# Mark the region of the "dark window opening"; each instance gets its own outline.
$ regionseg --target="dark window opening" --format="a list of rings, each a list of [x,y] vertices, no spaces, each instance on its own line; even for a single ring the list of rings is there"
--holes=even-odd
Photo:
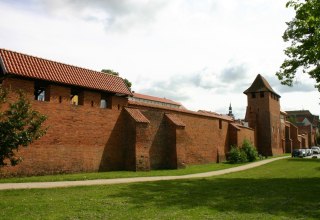
[[[82,91],[79,89],[75,88],[71,88],[70,101],[71,104],[74,105],[83,105],[84,101],[84,98],[83,91]]]
[[[59,96],[59,103],[62,103],[62,96]]]
[[[43,82],[40,82],[36,81],[34,85],[34,99],[38,101],[50,101],[50,99],[49,88],[47,84]]]
[[[255,93],[251,93],[252,97],[252,98],[256,98],[256,94]]]
[[[92,100],[91,102],[91,107],[95,106],[94,105],[94,102]]]
[[[264,92],[262,92],[264,91],[260,92],[260,97],[263,98],[264,96]]]
[[[108,103],[108,95],[104,93],[102,93],[101,96],[100,104],[100,108],[110,108],[109,104],[111,103]]]
[[[219,119],[219,129],[222,129],[222,121],[223,120]]]
[[[120,105],[118,103],[118,110],[120,110]]]

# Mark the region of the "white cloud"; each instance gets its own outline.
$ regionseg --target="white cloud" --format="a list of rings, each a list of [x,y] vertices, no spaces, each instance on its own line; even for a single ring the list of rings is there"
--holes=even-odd
[[[162,0],[152,1],[146,0],[70,1],[29,0],[12,1],[0,0],[0,37],[1,47],[63,62],[98,70],[106,68],[115,70],[133,82],[133,90],[182,101],[184,105],[195,110],[204,109],[226,113],[231,102],[238,117],[244,117],[246,106],[246,96],[242,93],[253,81],[259,72],[266,77],[270,83],[282,96],[281,102],[283,109],[302,106],[319,115],[318,109],[319,95],[312,86],[314,82],[306,77],[301,77],[300,83],[292,88],[282,87],[274,75],[284,59],[283,50],[286,46],[281,37],[286,27],[285,22],[293,18],[293,13],[285,7],[286,1],[272,0],[210,0],[206,1],[176,0],[168,1]],[[295,91],[308,97],[297,101]]]

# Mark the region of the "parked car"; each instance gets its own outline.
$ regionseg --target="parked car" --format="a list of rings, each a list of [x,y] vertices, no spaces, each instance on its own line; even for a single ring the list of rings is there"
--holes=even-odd
[[[312,154],[312,150],[310,149],[306,149],[306,156],[311,156]]]
[[[306,157],[307,155],[306,149],[300,149],[301,151],[301,155],[302,157]]]
[[[314,155],[315,154],[319,154],[320,152],[320,148],[316,146],[312,146],[314,147],[311,147],[311,149]]]
[[[302,157],[300,156],[301,154],[301,149],[293,149],[292,153],[292,157]]]

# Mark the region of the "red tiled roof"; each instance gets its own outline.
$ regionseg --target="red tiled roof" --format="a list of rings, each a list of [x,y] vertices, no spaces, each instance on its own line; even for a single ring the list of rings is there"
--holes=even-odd
[[[3,49],[0,49],[0,61],[2,61],[4,68],[5,74],[12,74],[25,77],[72,85],[93,89],[100,90],[122,94],[131,95],[131,93],[122,78],[108,74],[105,74],[101,72],[86,69],[70,65],[44,59],[24,54]]]
[[[231,123],[229,124],[238,130],[244,129],[255,130],[249,127],[244,126],[238,123],[234,122],[235,123]]]
[[[134,91],[133,96],[134,98],[138,98],[142,99],[155,101],[165,103],[172,104],[176,105],[181,106],[181,103],[177,102],[174,101],[166,98],[161,98],[153,96],[141,94],[139,93],[135,93]]]
[[[217,116],[221,118],[225,118],[224,119],[233,121],[234,120],[233,117],[226,115],[219,114],[215,112],[203,110],[199,110],[197,111],[205,115],[212,116]]]
[[[165,114],[168,119],[174,124],[179,127],[185,127],[186,125],[184,123],[177,115],[173,114]]]
[[[143,115],[139,109],[127,108],[125,108],[125,109],[129,114],[136,122],[143,123],[150,123],[150,121]]]
[[[157,109],[162,109],[167,110],[171,112],[181,112],[183,113],[195,115],[221,119],[228,121],[233,121],[235,120],[228,116],[217,115],[213,114],[209,114],[201,112],[197,112],[181,108],[171,108],[166,106],[162,106],[148,103],[144,103],[135,101],[129,100],[129,106],[138,106],[150,108]]]

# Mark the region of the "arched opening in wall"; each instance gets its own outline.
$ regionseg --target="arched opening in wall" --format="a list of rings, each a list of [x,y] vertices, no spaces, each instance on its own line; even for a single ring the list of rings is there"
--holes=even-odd
[[[120,104],[118,104],[118,110],[120,110]]]
[[[222,121],[223,120],[219,119],[219,129],[222,129]]]
[[[256,94],[255,93],[251,93],[251,97],[254,98],[256,98]]]
[[[84,96],[83,91],[78,88],[71,88],[70,101],[71,104],[74,105],[83,105],[84,101]]]
[[[62,103],[62,96],[59,96],[59,103]]]
[[[34,86],[34,99],[38,101],[50,101],[50,93],[49,86],[46,82],[40,81],[35,81]]]
[[[95,106],[94,105],[94,101],[91,101],[91,107]]]

